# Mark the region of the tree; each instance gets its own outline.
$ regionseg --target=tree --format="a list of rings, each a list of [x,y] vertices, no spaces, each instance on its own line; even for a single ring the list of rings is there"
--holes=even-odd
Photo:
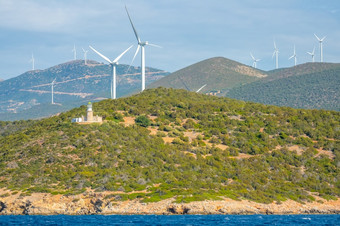
[[[138,116],[135,120],[135,122],[138,126],[139,125],[143,127],[147,127],[151,125],[151,123],[148,117],[144,115],[140,115],[142,116]]]

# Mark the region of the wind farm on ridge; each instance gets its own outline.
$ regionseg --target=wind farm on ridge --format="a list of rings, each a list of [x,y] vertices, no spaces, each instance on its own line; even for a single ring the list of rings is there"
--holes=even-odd
[[[128,74],[133,63],[139,52],[141,52],[140,70],[141,86],[141,91],[145,90],[146,86],[146,82],[145,69],[146,65],[145,54],[145,46],[151,46],[160,48],[160,46],[142,40],[134,23],[133,19],[128,10],[127,6],[125,6],[125,12],[130,25],[130,31],[132,30],[134,37],[137,41],[137,47],[127,70],[125,70],[125,74]],[[111,73],[110,71],[111,76],[109,88],[103,86],[103,91],[107,89],[110,93],[109,98],[112,99],[122,96],[122,94],[117,94],[117,69],[118,61],[133,47],[131,46],[123,52],[116,58],[113,61],[108,58],[106,54],[105,48],[100,47],[100,51],[97,47],[101,45],[98,41],[94,42],[90,41],[88,43],[90,50],[110,64]],[[272,68],[278,69],[282,67],[283,61],[288,62],[293,59],[293,66],[297,66],[298,56],[300,60],[302,55],[299,51],[299,45],[293,45],[293,55],[287,55],[287,59],[283,55],[288,54],[282,51],[282,47],[279,49],[283,42],[281,37],[276,37],[274,40],[274,51],[272,57],[273,64]],[[265,61],[268,62],[268,53],[262,53],[257,49],[255,55],[253,50],[250,54],[252,61],[251,66],[255,69],[260,69]],[[319,38],[315,33],[314,35],[319,44],[318,52],[316,53],[315,44],[312,52],[306,51],[305,54],[311,56],[307,62],[315,62],[320,53],[320,62],[323,62],[323,43],[326,37]],[[61,81],[58,81],[58,76],[52,78],[49,83],[51,87],[51,104],[55,104],[55,100],[54,95],[59,95],[66,92],[58,92],[59,85]],[[185,85],[186,89],[191,90],[202,91],[202,93],[208,93],[213,89],[206,81],[202,81],[202,83],[191,89],[188,88],[188,84]],[[88,65],[88,50],[81,48],[83,52],[84,65]],[[71,51],[73,55],[73,60],[77,60],[77,52],[76,43],[75,41]],[[30,61],[32,64],[32,71],[36,71],[36,62],[32,52],[32,57]],[[122,50],[126,48],[127,46],[120,45]],[[298,62],[301,63],[302,59]],[[90,95],[89,93],[84,95]],[[219,92],[218,90],[213,91]]]

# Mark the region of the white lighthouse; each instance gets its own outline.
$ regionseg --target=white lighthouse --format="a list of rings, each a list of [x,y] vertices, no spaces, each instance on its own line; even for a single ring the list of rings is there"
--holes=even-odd
[[[87,112],[86,117],[85,119],[83,115],[81,118],[73,118],[72,121],[73,122],[81,124],[98,123],[102,123],[102,117],[98,116],[93,116],[93,111],[92,104],[90,101],[87,106]]]
[[[92,104],[90,101],[87,106],[87,116],[86,120],[87,122],[91,122],[95,120],[93,120],[93,115]]]

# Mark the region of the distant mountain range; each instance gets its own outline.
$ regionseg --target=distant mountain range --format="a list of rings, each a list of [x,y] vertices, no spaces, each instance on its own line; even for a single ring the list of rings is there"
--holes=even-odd
[[[326,63],[308,63],[289,68],[278,69],[266,72],[251,67],[222,57],[217,57],[202,61],[175,72],[151,84],[150,88],[161,87],[159,86],[186,89],[192,91],[196,91],[205,84],[207,84],[200,92],[220,96],[225,96],[237,99],[281,106],[288,106],[296,108],[340,110],[340,64]]]
[[[253,68],[225,58],[217,57],[202,61],[175,72],[149,85],[148,88],[154,88],[162,86],[163,87],[181,89],[186,89],[190,91],[195,91],[207,83],[207,85],[201,92],[215,91],[219,90],[222,94],[235,87],[256,81],[267,76],[265,72]]]
[[[221,57],[215,57],[197,63],[172,73],[152,68],[146,68],[146,74],[147,88],[163,87],[189,90],[194,92],[204,85],[207,85],[199,92],[213,95],[224,96],[242,100],[281,106],[288,106],[296,108],[317,109],[324,109],[340,111],[340,64],[328,63],[308,63],[289,68],[285,68],[269,71],[264,71]],[[109,66],[90,60],[86,66],[83,61],[79,60],[65,63],[43,70],[30,71],[11,79],[6,80],[0,83],[0,120],[14,120],[39,118],[48,116],[85,104],[89,101],[96,101],[110,97],[110,88],[111,72]],[[141,84],[139,67],[131,67],[127,74],[128,65],[118,65],[117,70],[117,97],[124,96],[139,92]],[[55,105],[51,105],[51,82],[56,77],[55,92]]]
[[[110,92],[111,70],[109,65],[102,64],[95,61],[88,61],[86,66],[82,60],[77,60],[58,65],[44,70],[39,70],[29,71],[19,76],[4,81],[0,83],[0,120],[12,120],[36,118],[44,117],[82,105],[90,101],[96,101],[110,97]],[[127,73],[128,65],[117,65],[117,96],[119,97],[139,91],[141,86],[140,67],[131,67]],[[151,83],[169,74],[168,72],[157,69],[146,67],[146,80],[147,84]],[[54,90],[54,99],[55,105],[51,105],[51,82],[56,79]]]

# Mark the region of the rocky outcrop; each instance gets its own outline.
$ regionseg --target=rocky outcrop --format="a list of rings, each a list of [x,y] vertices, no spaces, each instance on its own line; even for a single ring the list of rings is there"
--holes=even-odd
[[[322,201],[303,204],[290,200],[277,204],[278,203],[265,204],[257,203],[245,200],[239,201],[228,199],[217,201],[201,201],[181,204],[174,203],[174,199],[168,199],[153,203],[143,203],[138,200],[118,201],[104,193],[87,192],[83,194],[70,196],[62,195],[55,195],[39,193],[32,194],[31,196],[20,196],[20,194],[12,195],[0,198],[0,215],[51,215],[60,214],[75,215],[98,214],[157,214],[161,215],[180,214],[340,214],[340,199],[329,201],[324,200]]]

